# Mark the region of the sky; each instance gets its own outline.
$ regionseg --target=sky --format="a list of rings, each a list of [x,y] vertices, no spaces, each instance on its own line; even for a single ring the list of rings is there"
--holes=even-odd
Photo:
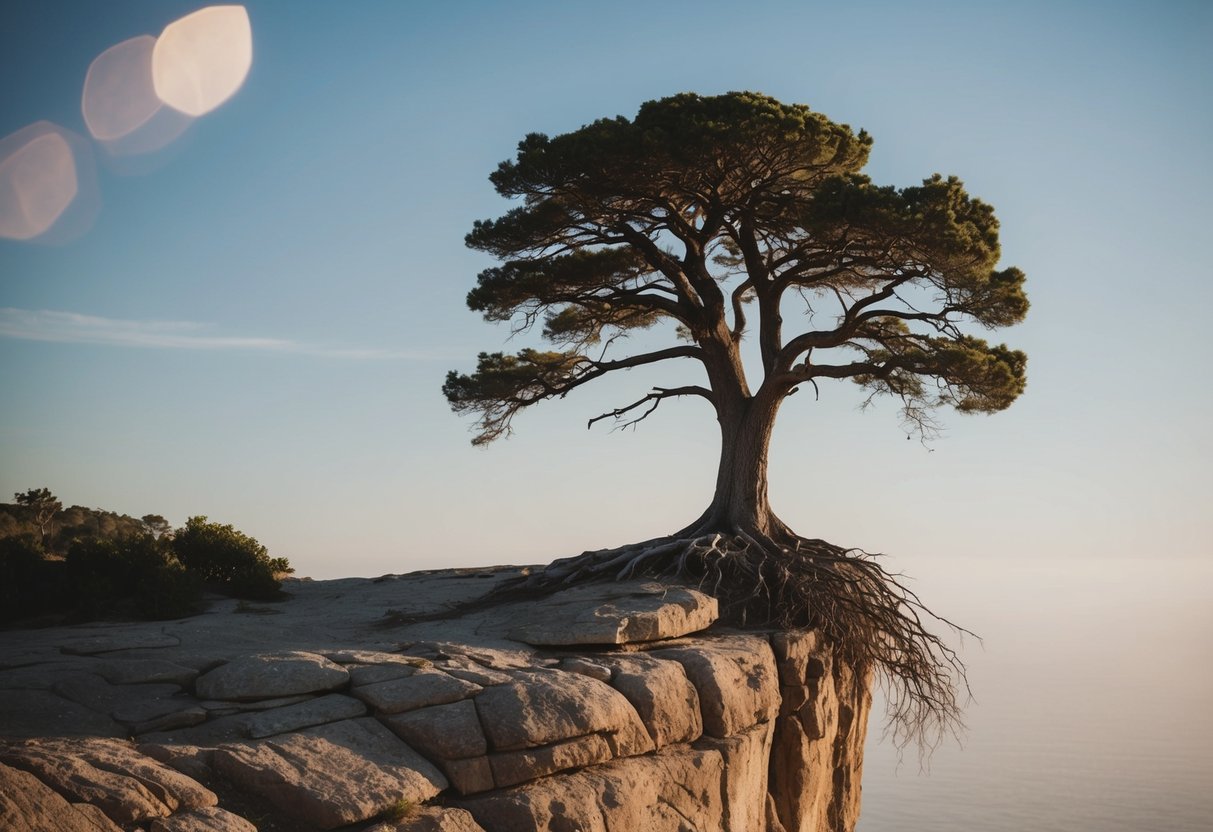
[[[1008,558],[1208,558],[1213,552],[1213,396],[1207,362],[1213,275],[1204,249],[1213,220],[1213,6],[1203,2],[855,2],[655,3],[247,3],[253,62],[240,89],[159,152],[115,159],[89,132],[80,105],[90,63],[113,45],[160,31],[203,5],[165,0],[113,3],[9,0],[0,32],[0,140],[44,121],[69,131],[81,155],[81,197],[45,239],[0,241],[0,496],[46,485],[65,502],[182,522],[194,514],[237,526],[315,579],[500,563],[532,563],[672,532],[696,517],[711,497],[719,440],[713,416],[701,401],[669,402],[634,432],[585,427],[587,419],[680,378],[635,371],[522,413],[509,440],[472,449],[470,422],[451,413],[439,390],[448,369],[470,370],[478,353],[532,344],[466,310],[464,296],[492,260],[462,244],[473,222],[510,209],[486,178],[528,132],[562,133],[672,93],[756,90],[868,131],[876,142],[867,171],[877,183],[909,186],[936,172],[960,176],[970,193],[993,205],[1002,224],[1003,263],[1024,269],[1032,308],[1025,323],[994,335],[1029,354],[1028,390],[1008,411],[988,417],[940,413],[944,434],[928,446],[907,439],[892,402],[863,411],[853,384],[822,385],[820,400],[798,395],[782,409],[771,456],[771,504],[799,534],[889,554],[894,567],[912,574],[941,559],[975,576]]]

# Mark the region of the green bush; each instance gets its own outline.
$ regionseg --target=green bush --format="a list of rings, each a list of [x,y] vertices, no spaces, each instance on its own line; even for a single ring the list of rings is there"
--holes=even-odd
[[[27,534],[0,539],[0,621],[10,621],[50,612],[57,612],[66,608],[68,601],[63,591],[63,563],[45,560],[40,542],[32,535]]]
[[[70,547],[66,561],[68,585],[75,616],[82,618],[134,615],[156,619],[177,618],[196,613],[201,607],[200,579],[189,574],[170,549],[147,532],[114,539],[79,539]]]
[[[208,522],[206,516],[197,516],[188,519],[185,526],[175,532],[169,545],[185,568],[203,580],[236,597],[258,600],[270,600],[280,596],[280,584],[275,576],[276,572],[292,571],[286,558],[270,558],[265,546],[229,525]]]

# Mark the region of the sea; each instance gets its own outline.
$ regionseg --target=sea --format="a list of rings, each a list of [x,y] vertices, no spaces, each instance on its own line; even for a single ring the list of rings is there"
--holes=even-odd
[[[897,749],[883,733],[881,701],[875,703],[865,752],[862,810],[857,832],[1024,832],[1210,832],[1213,828],[1213,556],[1104,559],[1059,556],[1001,560],[940,560],[906,567],[917,574],[913,586],[931,608],[982,636],[962,643],[973,699],[965,711],[966,731],[923,757],[916,748]]]

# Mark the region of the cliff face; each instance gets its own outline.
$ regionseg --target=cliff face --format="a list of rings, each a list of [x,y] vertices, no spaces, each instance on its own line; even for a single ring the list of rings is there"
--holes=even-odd
[[[171,623],[97,626],[0,633],[0,747],[0,824],[6,829],[286,830],[301,829],[445,830],[455,832],[675,830],[689,832],[846,832],[858,817],[863,743],[870,701],[867,683],[826,651],[814,633],[737,632],[715,627],[715,600],[686,587],[631,583],[572,590],[552,598],[411,626],[407,616],[477,596],[510,571],[451,572],[362,581],[290,582],[291,601],[258,607],[222,600],[206,615]]]

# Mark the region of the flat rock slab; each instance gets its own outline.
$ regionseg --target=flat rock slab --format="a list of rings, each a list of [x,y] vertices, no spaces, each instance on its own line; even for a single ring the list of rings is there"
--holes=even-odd
[[[706,629],[719,617],[717,599],[691,588],[646,582],[596,584],[572,588],[527,605],[525,609],[526,621],[509,632],[510,639],[537,646],[588,645],[641,643],[679,637]]]
[[[611,670],[610,684],[625,697],[638,713],[657,748],[680,743],[691,742],[699,738],[703,731],[701,707],[697,690],[688,678],[681,664],[640,653],[625,656],[602,657],[601,662]]]
[[[261,738],[365,715],[367,707],[359,700],[339,694],[329,694],[300,703],[256,713],[248,718],[246,724],[248,735],[253,738]]]
[[[320,654],[297,651],[242,656],[201,676],[196,680],[196,691],[199,698],[217,700],[245,700],[266,699],[332,690],[347,683],[350,675],[344,668]]]
[[[178,647],[181,640],[175,636],[136,625],[106,631],[98,631],[75,634],[62,642],[61,649],[64,654],[75,655],[95,655],[120,651],[138,649]]]
[[[420,751],[430,759],[449,760],[487,755],[488,747],[474,703],[470,699],[458,702],[423,708],[400,714],[381,716],[380,721],[407,743]]]
[[[429,706],[444,704],[467,698],[483,689],[480,685],[453,676],[439,670],[422,668],[414,670],[409,676],[353,688],[351,693],[381,713],[392,714]]]
[[[125,736],[126,730],[109,716],[91,709],[47,691],[18,689],[14,690],[0,690],[0,736],[16,738],[51,736],[89,736],[116,737]]]
[[[436,769],[372,719],[336,723],[306,732],[253,743],[225,744],[214,751],[213,767],[243,790],[259,794],[288,816],[326,829],[369,820],[403,798],[414,803],[424,803],[449,785]]]

